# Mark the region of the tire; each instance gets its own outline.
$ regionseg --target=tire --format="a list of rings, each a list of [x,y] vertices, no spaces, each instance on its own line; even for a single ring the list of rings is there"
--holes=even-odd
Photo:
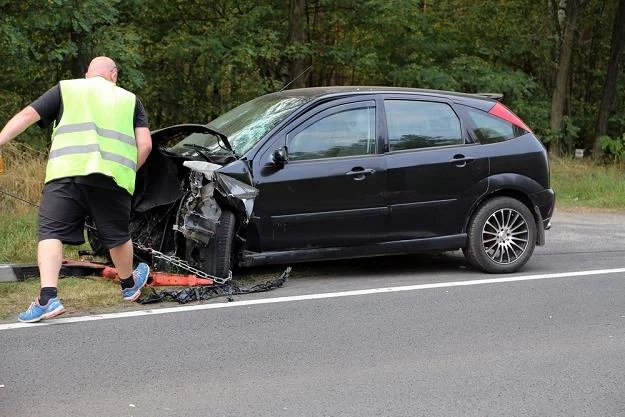
[[[234,232],[236,221],[236,217],[231,211],[223,210],[218,223],[215,234],[213,238],[204,250],[206,251],[206,260],[203,265],[203,270],[209,274],[221,278],[225,278],[229,276],[232,264],[231,260],[234,237]]]
[[[107,257],[110,261],[110,255],[108,250],[104,246],[100,240],[96,230],[94,224],[90,219],[86,223],[88,226],[86,230],[87,240],[91,248],[93,255]]]
[[[537,230],[534,217],[528,208],[521,201],[508,197],[497,197],[483,203],[474,214],[469,223],[467,232],[468,236],[468,246],[462,250],[469,262],[477,269],[490,273],[511,273],[520,269],[532,256],[536,243]]]

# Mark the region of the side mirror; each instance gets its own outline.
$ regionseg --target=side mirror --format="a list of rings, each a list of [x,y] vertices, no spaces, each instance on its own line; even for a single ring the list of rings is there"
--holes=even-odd
[[[280,167],[283,167],[288,161],[288,155],[287,148],[285,147],[280,147],[274,151],[272,155],[272,159],[274,164]]]

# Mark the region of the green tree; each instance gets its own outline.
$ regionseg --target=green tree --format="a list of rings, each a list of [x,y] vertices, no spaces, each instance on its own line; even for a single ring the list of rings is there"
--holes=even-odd
[[[609,116],[612,110],[615,96],[619,64],[625,43],[625,0],[619,0],[617,10],[614,17],[610,54],[605,80],[603,84],[602,95],[598,113],[595,131],[595,138],[593,146],[593,156],[597,159],[601,157],[602,151],[600,137],[606,135]]]
[[[3,65],[3,77],[0,81],[0,97],[8,99],[0,108],[1,116],[5,120],[63,78],[83,77],[91,57],[104,54],[114,56],[121,68],[125,68],[122,83],[132,88],[140,86],[144,81],[142,74],[136,69],[141,63],[136,44],[137,34],[123,23],[124,14],[121,0],[49,0],[44,6],[41,1],[31,0],[17,2],[0,0],[0,54]],[[41,146],[47,142],[47,134],[32,129],[19,139]]]
[[[4,66],[0,78],[0,117],[5,120],[62,78],[82,77],[91,57],[109,54],[120,67],[120,85],[138,93],[146,105],[153,129],[184,122],[207,122],[219,114],[259,94],[280,90],[310,66],[311,70],[288,86],[359,85],[388,85],[504,94],[504,102],[523,118],[544,141],[567,135],[567,149],[577,146],[592,147],[600,114],[607,136],[620,137],[625,129],[625,88],[620,63],[618,30],[623,28],[617,6],[624,0],[512,0],[287,0],[173,0],[165,2],[154,0],[0,0],[0,58]],[[47,137],[33,129],[20,139],[43,144]],[[599,94],[614,92],[613,100]],[[613,110],[604,110],[610,100]],[[560,150],[552,143],[551,152]],[[614,29],[604,22],[614,22]]]

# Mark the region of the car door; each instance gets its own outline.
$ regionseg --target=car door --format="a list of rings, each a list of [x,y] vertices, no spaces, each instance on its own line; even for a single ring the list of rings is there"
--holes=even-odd
[[[480,146],[472,142],[464,131],[461,119],[455,111],[452,104],[443,100],[425,99],[411,99],[387,97],[384,101],[384,110],[388,132],[387,141],[387,195],[390,212],[389,240],[397,240],[427,238],[460,234],[464,227],[469,210],[478,197],[487,191],[488,158],[483,155]]]
[[[261,251],[344,246],[367,243],[383,239],[388,212],[383,195],[386,184],[385,158],[378,151],[382,141],[376,119],[376,104],[374,100],[363,100],[335,105],[327,104],[323,107],[297,119],[280,139],[265,152],[264,160],[269,160],[272,152],[281,145],[286,148],[288,159],[281,167],[270,166],[262,169],[255,181],[260,193],[255,202],[255,219]]]

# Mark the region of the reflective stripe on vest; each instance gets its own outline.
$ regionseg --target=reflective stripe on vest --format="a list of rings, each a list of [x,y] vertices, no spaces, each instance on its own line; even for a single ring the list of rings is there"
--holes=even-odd
[[[82,132],[90,130],[95,130],[99,136],[115,139],[121,140],[123,142],[134,146],[136,142],[134,136],[129,136],[119,132],[112,130],[98,127],[95,123],[91,122],[86,122],[58,127],[55,132],[55,136],[56,135],[67,133],[71,133]]]
[[[49,158],[52,159],[62,156],[76,154],[84,154],[94,152],[100,153],[101,158],[106,160],[115,162],[130,168],[136,171],[136,163],[131,160],[110,152],[103,151],[98,144],[93,144],[89,145],[81,145],[64,147],[60,149],[49,151]]]
[[[59,178],[81,176],[97,173],[112,177],[119,186],[127,190],[131,195],[134,191],[137,151],[133,122],[136,99],[135,95],[100,77],[85,79],[61,81],[60,85],[63,104],[63,114],[59,123],[54,129],[46,174],[46,182]]]

